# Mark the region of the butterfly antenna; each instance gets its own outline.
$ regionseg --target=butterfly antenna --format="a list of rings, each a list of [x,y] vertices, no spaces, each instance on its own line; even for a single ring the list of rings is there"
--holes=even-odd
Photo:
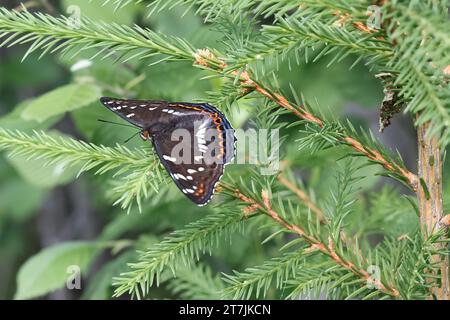
[[[136,130],[136,126],[126,124],[122,123],[115,122],[107,120],[100,119],[96,119],[100,122],[112,124],[123,126],[135,128]]]
[[[122,143],[126,144],[127,143],[135,137],[141,132],[139,131],[137,132],[130,137],[130,138],[127,139]]]

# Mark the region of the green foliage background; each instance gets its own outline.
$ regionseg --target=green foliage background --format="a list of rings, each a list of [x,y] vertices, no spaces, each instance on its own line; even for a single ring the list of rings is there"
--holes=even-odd
[[[148,284],[132,289],[133,296],[155,298],[299,298],[323,297],[334,298],[376,298],[372,291],[359,291],[360,283],[328,260],[302,254],[304,247],[292,234],[284,233],[264,216],[242,217],[243,205],[220,193],[212,204],[199,208],[188,201],[166,177],[151,152],[150,146],[136,137],[124,146],[122,142],[136,130],[99,123],[97,119],[119,121],[97,101],[101,95],[182,101],[206,100],[227,98],[223,88],[225,81],[193,66],[191,61],[160,62],[161,57],[151,56],[141,60],[131,59],[124,63],[114,62],[119,56],[94,59],[91,66],[77,71],[70,70],[77,62],[91,57],[99,48],[90,48],[74,56],[47,54],[39,59],[40,51],[33,52],[21,62],[30,46],[18,45],[10,48],[0,48],[0,128],[24,132],[19,135],[9,130],[8,143],[16,146],[1,152],[0,164],[0,299],[59,298],[108,299],[120,294],[128,294],[130,277],[128,263],[132,263],[133,272],[148,271]],[[417,246],[426,247],[418,235],[418,218],[412,193],[401,184],[384,177],[380,166],[370,166],[363,158],[341,159],[353,153],[349,148],[340,146],[326,147],[314,143],[322,134],[301,126],[282,127],[283,143],[281,153],[282,161],[288,164],[288,176],[303,188],[325,213],[352,237],[358,238],[365,253],[375,260],[389,279],[394,270],[405,268],[405,277],[415,273],[394,259],[396,254],[424,253]],[[370,129],[392,151],[397,148],[409,169],[415,171],[416,151],[413,123],[409,115],[396,115],[391,126],[382,134],[377,134],[379,108],[383,98],[383,88],[371,66],[354,62],[359,57],[353,52],[342,54],[337,62],[330,54],[307,62],[302,58],[295,64],[296,53],[288,52],[290,59],[270,58],[253,66],[259,77],[273,83],[292,101],[299,97],[325,118],[350,122],[368,133]],[[147,16],[145,4],[130,4],[115,11],[114,1],[103,6],[101,1],[63,0],[49,3],[61,13],[66,15],[71,4],[80,7],[82,17],[107,23],[148,26],[153,31],[182,39],[196,48],[213,48],[225,52],[230,43],[259,39],[259,31],[241,21],[204,22],[205,14],[195,14],[196,4],[191,8],[180,5]],[[304,223],[310,213],[305,205],[297,201],[295,195],[275,184],[272,177],[255,178],[256,166],[229,165],[225,179],[247,187],[259,198],[261,188],[270,189],[277,205],[292,220]],[[220,105],[235,127],[273,127],[273,105],[256,96]],[[64,290],[69,265],[81,266],[82,290]],[[49,143],[47,153],[52,161],[34,156],[29,144]],[[402,298],[422,298],[423,290],[404,288]],[[275,123],[292,123],[298,120],[291,114],[279,113]],[[254,26],[274,22],[270,12]],[[235,25],[237,38],[229,40],[224,35]],[[449,199],[450,187],[445,178],[445,199]],[[17,1],[6,1],[6,8],[17,7]],[[141,195],[137,204],[130,189]],[[62,156],[51,156],[56,145]],[[391,256],[391,265],[383,265],[386,256]],[[98,157],[85,163],[97,151]],[[344,288],[337,289],[336,283],[344,283]],[[151,178],[141,174],[150,170]]]

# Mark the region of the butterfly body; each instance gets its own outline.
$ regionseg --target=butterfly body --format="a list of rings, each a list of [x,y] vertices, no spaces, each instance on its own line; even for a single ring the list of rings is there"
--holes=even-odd
[[[158,101],[114,99],[105,97],[100,100],[106,107],[127,121],[141,129],[141,138],[152,141],[156,152],[165,168],[168,172],[179,189],[191,200],[198,205],[205,205],[211,198],[218,182],[223,174],[225,165],[231,161],[235,152],[235,145],[234,130],[229,122],[223,114],[213,106],[206,103],[193,103]]]

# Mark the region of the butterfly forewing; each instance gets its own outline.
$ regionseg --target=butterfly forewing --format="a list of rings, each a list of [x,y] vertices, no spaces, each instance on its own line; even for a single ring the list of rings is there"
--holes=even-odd
[[[162,163],[178,187],[190,200],[199,205],[205,205],[212,196],[217,183],[223,174],[224,166],[231,161],[234,155],[234,132],[230,124],[223,114],[214,107],[208,104],[178,103],[170,103],[163,101],[128,100],[108,98],[102,98],[102,102],[106,107],[126,120],[142,129],[143,136],[149,136]]]
[[[107,108],[115,113],[127,121],[140,128],[145,128],[149,126],[158,121],[160,115],[162,110],[168,106],[168,103],[165,101],[153,101],[131,100],[119,99],[104,97],[100,100]]]

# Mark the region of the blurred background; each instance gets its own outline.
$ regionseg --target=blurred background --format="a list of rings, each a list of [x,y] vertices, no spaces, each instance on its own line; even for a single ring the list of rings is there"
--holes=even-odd
[[[108,195],[107,177],[85,173],[76,179],[77,168],[71,169],[56,166],[43,167],[41,161],[29,161],[20,157],[10,158],[3,152],[0,157],[0,299],[12,299],[17,293],[17,277],[22,264],[48,246],[76,240],[117,239],[139,239],[144,247],[171,231],[208,214],[209,207],[198,209],[170,186],[164,197],[146,200],[142,214],[133,209],[129,214],[113,205]],[[28,131],[41,129],[99,144],[110,146],[121,143],[133,134],[136,130],[99,123],[97,119],[118,120],[97,101],[101,95],[109,95],[178,101],[193,101],[206,96],[205,92],[220,89],[220,79],[200,79],[206,74],[187,63],[165,63],[148,67],[148,61],[131,61],[125,64],[112,64],[110,59],[88,63],[78,56],[74,59],[52,55],[47,55],[38,60],[38,54],[33,54],[22,62],[26,47],[16,46],[11,48],[0,48],[0,127]],[[327,68],[327,58],[312,64],[289,67],[282,64],[277,72],[282,87],[289,93],[289,83],[324,112],[337,118],[349,118],[355,125],[370,128],[386,147],[398,149],[410,170],[415,171],[416,151],[415,134],[410,117],[403,115],[396,115],[391,126],[382,134],[378,133],[378,108],[383,98],[382,88],[372,73],[361,63],[350,71],[351,58]],[[115,13],[111,5],[103,6],[83,0],[62,0],[58,1],[29,1],[30,9],[57,15],[71,15],[75,4],[80,10],[80,14],[91,19],[130,25],[137,24],[150,27],[156,31],[185,38],[197,48],[208,47],[221,48],[222,35],[190,11],[181,18],[184,9],[174,9],[146,18],[144,7],[129,5]],[[83,276],[82,290],[61,289],[41,296],[50,299],[107,298],[111,296],[110,278],[125,268],[125,262],[134,261],[134,250],[127,250],[125,241],[124,248],[117,253],[105,252],[97,254],[90,264],[89,272]],[[271,255],[270,249],[262,248],[257,236],[237,235],[232,247],[220,246],[210,264],[221,270],[228,271],[254,265]],[[50,115],[40,118],[29,114],[30,105],[43,102],[39,98],[61,86],[87,84],[91,90],[80,107],[65,114]],[[310,188],[324,192],[328,186],[326,178],[335,159],[331,150],[329,156],[295,155],[296,160]],[[251,117],[251,102],[241,102],[235,106],[244,110],[229,117],[235,126],[244,125]],[[380,190],[391,181],[374,175],[367,183],[367,189]],[[19,5],[19,1],[0,0],[1,7],[14,8]],[[129,147],[148,147],[138,137],[127,143]],[[155,298],[171,296],[162,288],[152,294]]]

